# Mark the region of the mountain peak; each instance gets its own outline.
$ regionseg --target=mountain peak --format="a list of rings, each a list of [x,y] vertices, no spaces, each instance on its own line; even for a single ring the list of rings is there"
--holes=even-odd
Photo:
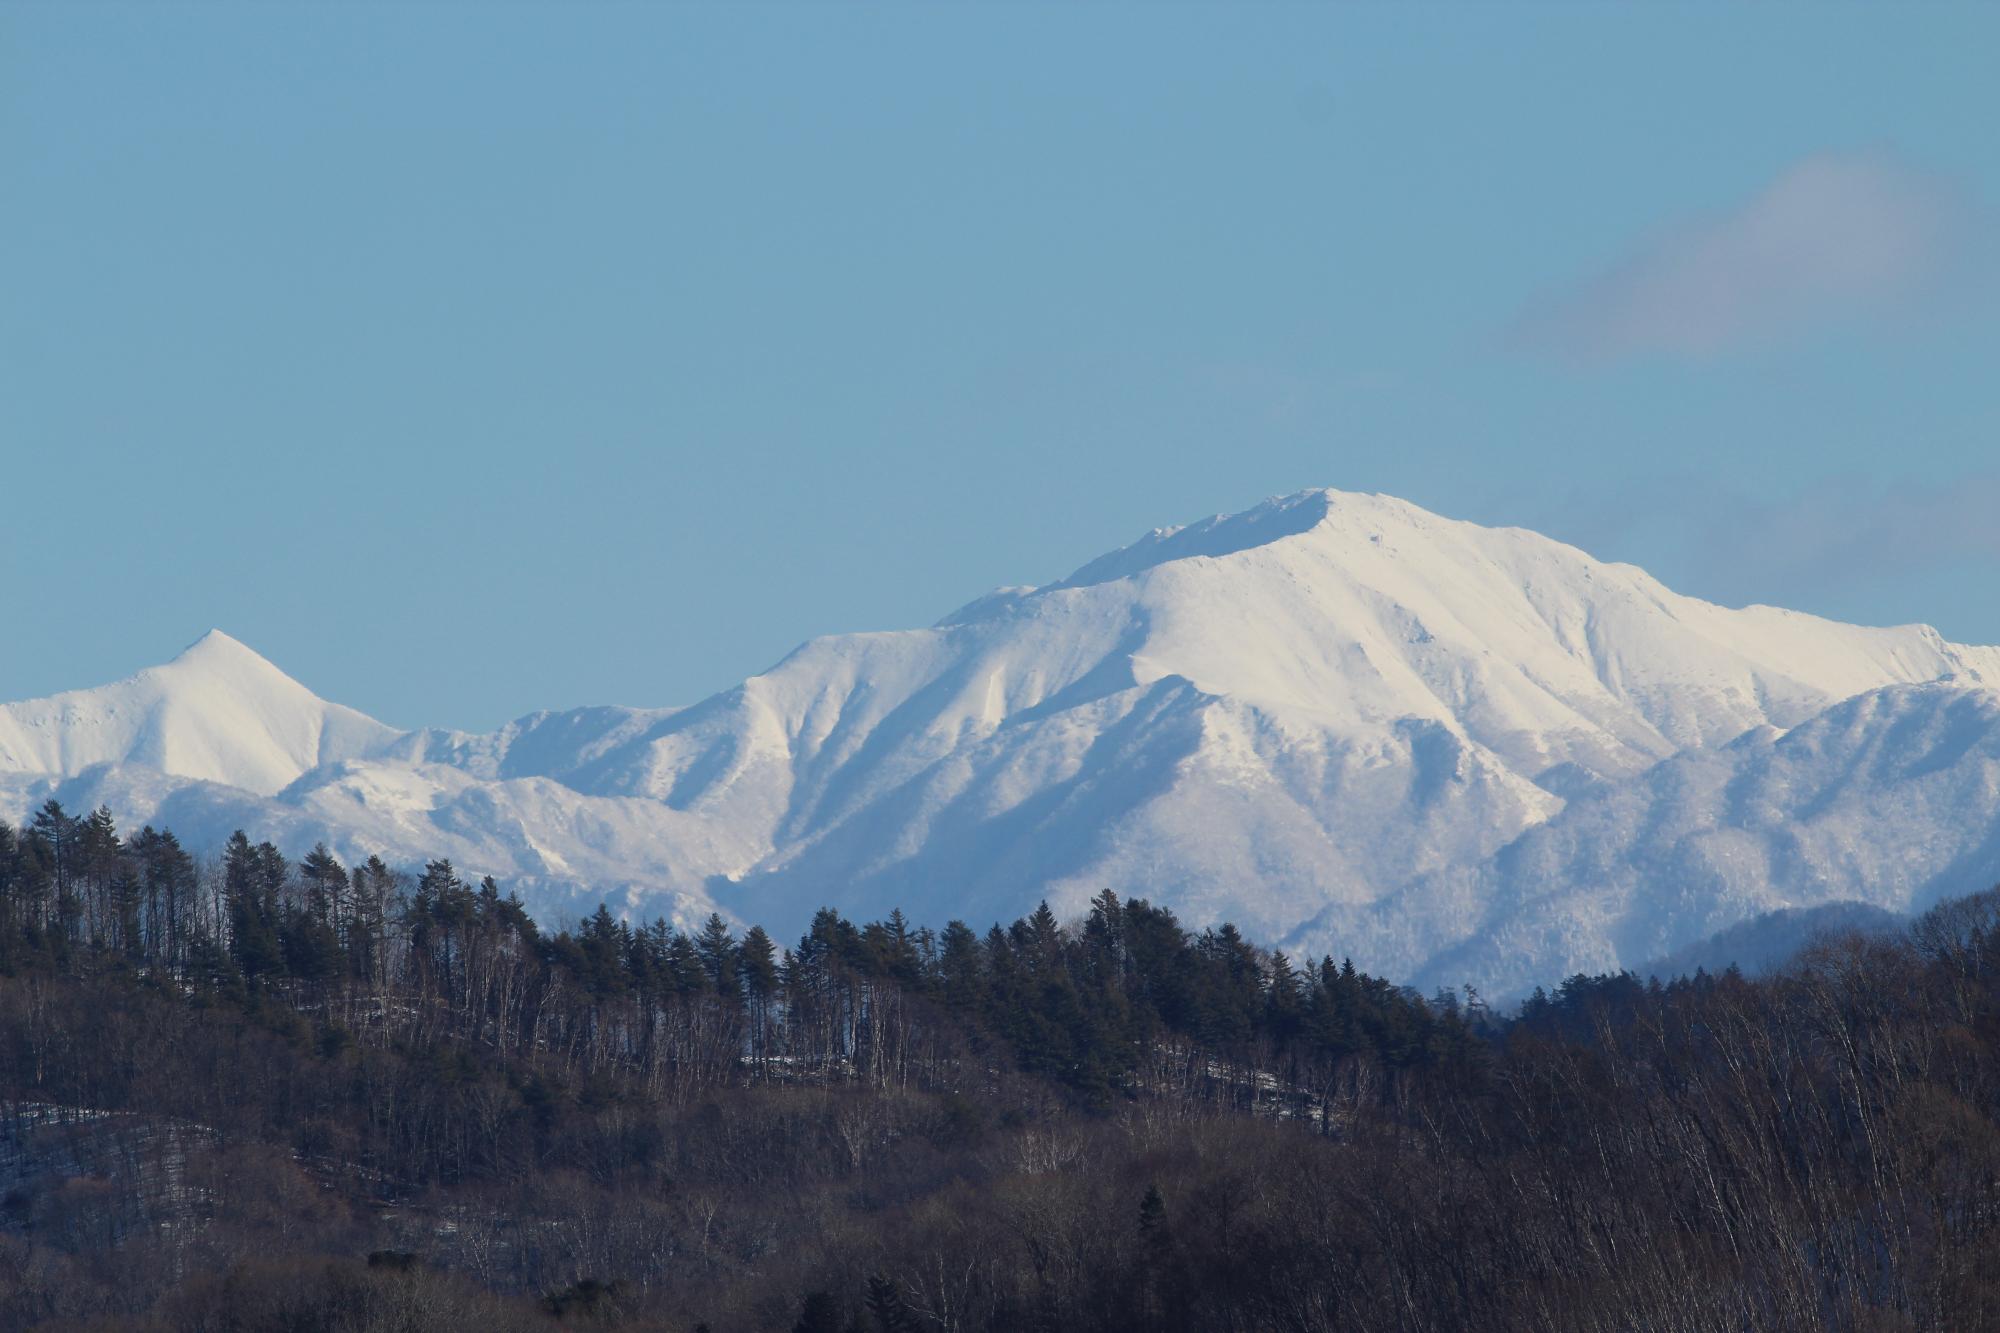
[[[261,667],[282,674],[274,664],[239,640],[218,628],[211,628],[174,657],[168,665],[237,666]]]
[[[231,648],[249,651],[243,643],[222,629],[211,627],[183,650],[181,657],[201,650],[213,648]]]
[[[336,708],[251,647],[220,629],[210,629],[164,665],[141,671],[134,680],[155,680],[170,699],[206,710],[251,711],[264,718]]]

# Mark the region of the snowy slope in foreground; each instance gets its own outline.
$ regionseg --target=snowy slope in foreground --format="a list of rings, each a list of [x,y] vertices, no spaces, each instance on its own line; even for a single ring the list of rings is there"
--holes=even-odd
[[[1852,897],[1899,909],[1981,884],[1980,844],[1999,814],[1988,747],[1926,741],[1994,705],[2000,650],[1950,645],[1929,628],[1864,629],[1770,608],[1721,609],[1532,533],[1452,522],[1393,499],[1315,490],[1144,539],[1041,589],[995,592],[924,630],[819,638],[736,688],[684,710],[590,709],[534,715],[489,736],[394,731],[320,701],[240,646],[214,635],[175,663],[116,686],[0,710],[0,808],[17,814],[46,794],[169,823],[199,843],[241,826],[296,847],[322,837],[344,855],[450,856],[464,868],[514,881],[547,909],[582,885],[640,911],[723,911],[791,931],[823,902],[864,914],[899,905],[923,919],[1011,917],[1044,896],[1072,911],[1103,887],[1165,901],[1195,921],[1234,919],[1254,935],[1337,952],[1392,975],[1507,988],[1573,967],[1636,963],[1759,912]],[[1964,701],[1969,713],[1921,724],[1896,689]],[[1857,695],[1891,700],[1842,722]]]

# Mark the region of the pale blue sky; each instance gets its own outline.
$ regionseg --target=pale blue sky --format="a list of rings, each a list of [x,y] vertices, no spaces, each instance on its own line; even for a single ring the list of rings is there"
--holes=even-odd
[[[11,595],[0,647],[0,699],[101,682],[165,657],[217,624],[323,693],[396,723],[487,727],[537,705],[687,702],[766,666],[810,633],[922,625],[996,584],[1046,581],[1141,532],[1316,484],[1393,492],[1450,515],[1536,526],[1721,601],[1770,600],[1865,621],[1929,620],[1955,638],[2000,642],[2000,335],[1991,216],[2000,199],[2000,6],[1229,6],[90,6],[0,7],[0,563]]]

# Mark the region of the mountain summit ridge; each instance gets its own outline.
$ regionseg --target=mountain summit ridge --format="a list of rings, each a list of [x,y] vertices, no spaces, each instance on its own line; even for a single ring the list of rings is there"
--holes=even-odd
[[[532,714],[492,733],[401,732],[321,700],[229,636],[213,630],[172,662],[114,685],[0,708],[0,812],[52,792],[213,838],[236,824],[294,845],[324,838],[343,855],[448,856],[553,902],[596,888],[630,911],[724,912],[789,930],[818,906],[988,919],[1016,914],[1041,897],[1070,912],[1107,887],[1306,948],[1356,946],[1356,962],[1406,977],[1459,958],[1473,981],[1520,976],[1514,960],[1466,949],[1471,934],[1522,939],[1534,967],[1634,963],[1688,943],[1676,931],[1793,905],[1711,870],[1700,904],[1653,903],[1643,874],[1618,909],[1645,928],[1523,925],[1548,905],[1495,870],[1551,829],[1590,828],[1605,847],[1618,838],[1584,816],[1623,805],[1667,761],[1754,762],[1759,728],[1779,737],[1867,693],[1916,686],[1983,694],[2000,682],[2000,649],[1951,644],[1929,627],[1862,628],[1769,607],[1726,608],[1675,593],[1635,566],[1608,563],[1527,529],[1479,527],[1385,496],[1312,489],[1142,537],[1045,586],[989,593],[929,628],[813,638],[766,671],[686,709],[591,708]],[[1985,772],[1932,787],[1957,818],[1975,818]],[[1791,892],[1869,894],[1835,870]],[[1898,874],[1895,910],[1920,903],[1929,881]],[[1983,766],[1989,749],[1968,743],[1950,763]],[[1970,876],[1979,863],[1959,857],[1936,874]],[[1520,904],[1521,922],[1495,920],[1499,902]],[[1947,714],[1970,729],[1986,712]]]

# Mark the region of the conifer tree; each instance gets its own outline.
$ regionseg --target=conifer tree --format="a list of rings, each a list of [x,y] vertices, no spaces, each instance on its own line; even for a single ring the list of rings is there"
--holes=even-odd
[[[122,858],[109,888],[109,916],[106,933],[106,944],[129,960],[138,961],[145,956],[145,944],[141,921],[144,890],[137,868]]]
[[[352,871],[350,887],[352,918],[348,934],[348,964],[350,975],[377,986],[387,979],[390,905],[397,893],[397,875],[377,856],[371,855],[366,863]]]
[[[666,953],[666,972],[673,989],[681,995],[694,995],[711,988],[711,976],[701,952],[695,941],[683,931],[671,931]]]
[[[1278,1041],[1289,1041],[1297,1035],[1302,1025],[1305,1007],[1304,987],[1300,977],[1283,952],[1274,952],[1271,956],[1265,1006],[1265,1026]]]
[[[774,942],[762,926],[753,926],[745,935],[738,951],[739,966],[747,989],[753,998],[768,1001],[776,992],[778,985],[778,972]]]
[[[225,900],[228,918],[230,956],[239,972],[254,983],[260,977],[282,973],[284,962],[278,927],[278,896],[285,874],[284,860],[269,843],[254,847],[241,829],[234,833],[224,849]]]
[[[917,1323],[904,1301],[900,1289],[894,1280],[875,1273],[868,1278],[865,1304],[880,1333],[915,1333]]]
[[[41,918],[35,924],[53,932],[58,949],[66,953],[82,911],[77,894],[77,847],[79,821],[67,815],[58,801],[51,797],[38,811],[31,822],[29,832],[37,857],[46,868],[48,889]]]
[[[31,821],[30,834],[46,848],[47,861],[55,891],[59,895],[69,892],[75,869],[75,845],[78,829],[78,821],[67,815],[58,800],[51,798],[44,802]]]
[[[938,967],[940,987],[946,1004],[957,1013],[970,1014],[982,1009],[984,1000],[984,970],[981,964],[981,947],[977,936],[963,921],[953,920],[946,926],[941,939]]]
[[[751,1050],[754,1063],[760,1074],[765,1068],[770,1052],[771,1005],[779,990],[779,975],[774,942],[762,926],[752,926],[746,933],[737,951],[736,965],[748,1002]]]
[[[198,881],[195,864],[172,833],[147,826],[131,839],[128,850],[138,869],[142,902],[140,914],[143,948],[175,968],[185,962],[186,942],[202,927],[196,918]]]
[[[333,927],[337,932],[345,929],[344,912],[348,883],[347,872],[321,841],[299,863],[299,877],[305,892],[305,909],[319,922]]]
[[[727,998],[739,994],[740,984],[736,974],[737,954],[735,937],[719,914],[712,912],[694,942],[701,963],[713,988]]]

